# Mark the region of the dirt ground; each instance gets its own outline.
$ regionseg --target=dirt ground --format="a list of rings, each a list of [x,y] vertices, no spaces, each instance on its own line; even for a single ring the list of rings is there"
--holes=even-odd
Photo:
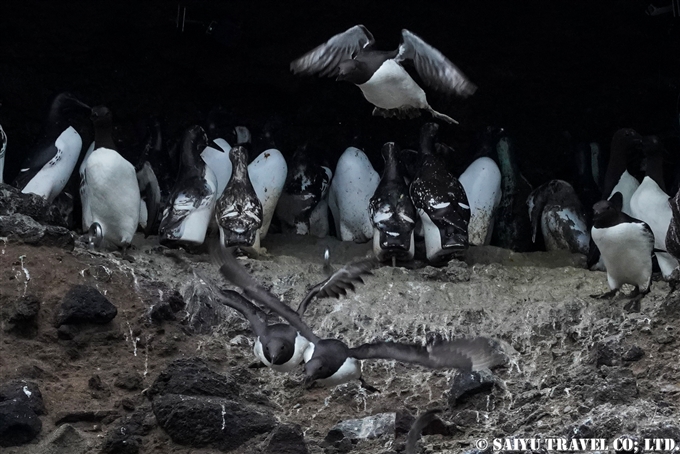
[[[449,435],[425,435],[420,442],[420,453],[474,450],[476,440],[503,437],[564,437],[570,434],[612,440],[623,435],[647,437],[679,430],[680,370],[677,351],[678,303],[666,282],[654,281],[651,293],[644,297],[639,314],[624,311],[625,298],[613,301],[589,297],[607,290],[605,274],[570,265],[582,263],[582,257],[543,253],[515,254],[493,248],[476,248],[467,257],[471,265],[456,261],[443,268],[381,267],[355,293],[338,300],[315,300],[305,318],[321,337],[340,337],[351,345],[379,339],[422,343],[431,331],[447,337],[485,335],[500,340],[511,359],[507,366],[494,371],[496,383],[491,391],[460,402],[440,416],[451,428]],[[287,375],[264,369],[246,369],[254,360],[247,322],[235,311],[209,334],[188,334],[181,320],[152,324],[149,311],[174,289],[187,296],[194,278],[164,252],[164,248],[139,237],[131,252],[134,262],[122,260],[119,253],[91,253],[78,244],[74,251],[0,242],[0,313],[6,312],[22,295],[36,295],[41,302],[37,334],[9,332],[5,316],[0,334],[0,383],[13,378],[29,379],[39,384],[47,410],[40,436],[29,446],[2,449],[9,454],[29,452],[54,429],[61,414],[78,410],[117,410],[122,416],[131,408],[150,404],[140,389],[130,391],[114,385],[117,379],[135,370],[143,379],[143,388],[150,386],[161,371],[176,358],[201,357],[217,372],[236,374],[277,405],[276,419],[302,425],[310,454],[324,453],[322,442],[331,427],[342,420],[407,409],[414,415],[430,408],[448,408],[448,394],[455,371],[430,371],[389,361],[363,361],[364,379],[381,392],[367,394],[356,382],[330,389],[301,387],[302,371]],[[370,244],[342,243],[333,238],[321,239],[274,234],[262,240],[267,252],[257,260],[243,259],[257,278],[288,303],[295,306],[309,285],[324,278],[321,259],[324,247],[329,245],[334,266],[369,253]],[[59,339],[53,316],[69,288],[75,284],[92,284],[119,309],[116,318],[108,325],[89,328],[70,340]],[[145,436],[140,452],[195,453],[215,452],[175,445],[159,426]],[[354,452],[385,453],[403,449],[403,438],[384,437],[357,443]],[[96,449],[114,421],[75,424]],[[187,255],[193,266],[219,281],[219,275],[206,254]],[[88,384],[94,375],[100,377],[103,391],[96,392]],[[642,356],[629,354],[633,346],[643,351]],[[247,446],[234,452],[251,452]]]

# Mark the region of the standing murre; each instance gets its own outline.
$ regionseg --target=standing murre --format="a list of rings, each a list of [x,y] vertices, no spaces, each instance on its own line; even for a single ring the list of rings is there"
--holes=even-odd
[[[183,136],[181,147],[181,157],[180,170],[168,204],[163,214],[159,231],[161,243],[175,243],[192,246],[197,246],[203,244],[212,215],[217,197],[217,178],[211,169],[201,158],[201,154],[207,145],[207,137],[203,129],[199,126],[194,126],[187,129]]]
[[[678,267],[678,260],[666,252],[666,237],[672,218],[672,211],[669,201],[669,196],[665,191],[665,184],[663,176],[663,154],[665,150],[659,139],[653,135],[643,139],[643,148],[646,159],[646,174],[642,182],[631,197],[630,202],[631,216],[646,222],[654,234],[657,260],[664,279],[668,279],[673,271]]]
[[[398,48],[392,51],[380,51],[374,48],[375,42],[372,34],[362,25],[357,25],[334,36],[290,64],[291,71],[296,74],[328,76],[354,83],[360,88],[365,98],[375,106],[373,114],[386,116],[403,115],[408,116],[419,115],[420,108],[429,111],[435,118],[452,123],[457,123],[453,118],[436,111],[428,104],[425,93],[404,68],[404,63],[413,63],[419,76],[428,86],[446,93],[454,93],[464,97],[474,94],[476,88],[453,63],[440,52],[413,33],[406,29],[402,30],[401,43]]]
[[[494,367],[505,363],[507,359],[499,352],[490,339],[483,337],[438,342],[427,346],[380,341],[361,345],[353,348],[336,339],[321,339],[304,323],[299,315],[256,282],[244,267],[228,252],[222,251],[222,262],[221,271],[226,279],[242,289],[244,296],[264,306],[277,313],[298,330],[311,343],[304,353],[305,367],[305,384],[316,382],[328,386],[334,386],[361,378],[361,359],[386,359],[415,364],[434,369],[449,369],[453,368],[468,371]]]
[[[536,242],[539,226],[547,251],[562,250],[567,250],[574,253],[588,254],[590,239],[590,233],[587,227],[585,214],[581,203],[573,187],[564,180],[552,180],[532,191],[527,201],[530,220],[532,224],[532,241]]]
[[[69,181],[77,164],[82,151],[88,147],[92,139],[92,124],[90,120],[91,108],[69,93],[61,93],[54,99],[50,108],[43,135],[35,146],[30,150],[14,183],[24,193],[33,193],[41,196],[49,202],[53,201],[64,189]]]
[[[141,199],[137,176],[134,166],[117,152],[111,135],[113,124],[111,111],[102,105],[92,109],[92,119],[95,129],[95,141],[82,163],[80,170],[81,182],[80,193],[83,206],[83,230],[93,233],[100,232],[103,238],[94,240],[96,245],[103,239],[125,250],[130,246],[133,236],[137,229],[139,221]]]
[[[373,252],[379,261],[392,260],[394,265],[397,259],[409,261],[414,257],[415,249],[414,231],[416,223],[416,210],[411,200],[408,186],[405,181],[401,164],[399,160],[399,147],[393,142],[387,142],[382,149],[382,155],[385,165],[380,181],[369,203],[370,218],[374,228],[373,239]]]
[[[220,242],[223,247],[238,246],[251,247],[258,251],[260,244],[260,229],[263,223],[263,213],[262,204],[258,198],[249,177],[247,164],[248,158],[248,151],[244,146],[238,145],[230,149],[229,155],[232,165],[232,171],[230,180],[222,194],[217,201],[215,208],[215,216],[220,234]]]
[[[341,241],[365,242],[371,239],[373,234],[373,227],[371,223],[369,211],[369,202],[379,183],[379,175],[374,169],[365,153],[357,148],[349,146],[340,157],[337,163],[334,175],[329,188],[328,205],[332,213],[336,228],[336,234]]]
[[[643,221],[635,219],[621,211],[623,196],[617,192],[608,200],[604,200],[596,203],[593,208],[593,226],[591,232],[593,240],[599,249],[606,268],[608,282],[610,291],[593,297],[601,298],[614,296],[624,284],[634,285],[635,289],[632,295],[633,299],[626,305],[626,309],[635,308],[639,301],[650,289],[652,270],[652,255],[654,247],[654,234],[648,225]]]
[[[327,196],[333,172],[327,167],[317,164],[304,146],[295,151],[292,158],[283,192],[276,207],[276,214],[281,222],[283,232],[292,232],[300,235],[313,234],[313,232],[321,232],[328,231]],[[313,213],[319,211],[318,222],[324,224],[315,229]]]
[[[465,191],[459,180],[449,173],[444,165],[433,153],[435,136],[439,126],[434,123],[427,123],[421,128],[419,168],[415,177],[410,186],[410,195],[422,223],[425,240],[426,254],[428,261],[433,262],[447,261],[456,253],[468,248],[468,226],[471,214],[470,207]]]

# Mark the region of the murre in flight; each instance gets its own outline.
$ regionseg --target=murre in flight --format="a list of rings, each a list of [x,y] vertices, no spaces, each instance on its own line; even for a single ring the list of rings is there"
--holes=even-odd
[[[428,110],[435,118],[451,123],[458,123],[453,118],[436,111],[429,105],[425,93],[404,68],[404,64],[412,63],[421,79],[430,87],[446,93],[453,93],[465,97],[474,93],[476,88],[455,65],[440,52],[409,30],[402,30],[401,43],[397,49],[390,51],[376,50],[373,35],[362,25],[357,25],[335,36],[289,64],[294,74],[328,76],[354,83],[361,89],[365,98],[375,106],[373,115],[392,116],[418,116],[420,109]]]

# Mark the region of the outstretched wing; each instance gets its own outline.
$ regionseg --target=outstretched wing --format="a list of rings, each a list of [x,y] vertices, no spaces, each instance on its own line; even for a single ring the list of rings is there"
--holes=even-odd
[[[298,307],[297,312],[301,317],[312,299],[316,296],[320,298],[330,297],[337,298],[341,295],[346,295],[348,291],[355,291],[355,284],[364,282],[361,276],[371,274],[371,270],[379,263],[372,258],[349,263],[334,273],[328,278],[310,289],[310,290]]]
[[[477,87],[448,59],[442,53],[408,30],[402,29],[402,42],[399,47],[399,52],[395,60],[399,61],[412,60],[419,75],[427,85],[437,90],[457,94],[464,97],[471,95],[475,92]]]
[[[211,253],[220,267],[220,271],[227,280],[243,290],[245,296],[250,299],[258,303],[267,307],[281,316],[291,325],[295,327],[301,334],[311,342],[316,343],[319,339],[307,325],[302,320],[299,315],[277,297],[260,285],[238,261],[234,256],[231,250],[225,250],[219,245],[213,245],[211,249]]]
[[[337,75],[339,62],[353,58],[359,50],[373,44],[374,39],[371,33],[362,25],[356,25],[342,33],[335,35],[326,42],[318,46],[301,57],[291,62],[290,67],[291,71],[296,74],[311,75],[319,73],[322,76],[333,76]]]
[[[421,434],[422,430],[436,418],[437,414],[442,412],[442,409],[432,409],[422,414],[416,419],[408,433],[405,450],[405,454],[415,454],[416,450],[416,444]]]
[[[392,359],[402,362],[416,364],[429,368],[438,369],[455,368],[465,372],[493,367],[505,363],[505,357],[497,351],[488,338],[482,337],[477,337],[470,339],[460,339],[449,341],[445,341],[432,345],[424,346],[412,344],[404,344],[392,342],[379,342],[363,345],[350,349],[350,355],[358,359]]]
[[[252,330],[255,336],[264,336],[266,332],[266,316],[264,312],[237,292],[230,290],[224,291],[218,288],[216,284],[204,274],[194,269],[193,272],[210,290],[216,300],[238,311],[248,320],[251,325]]]

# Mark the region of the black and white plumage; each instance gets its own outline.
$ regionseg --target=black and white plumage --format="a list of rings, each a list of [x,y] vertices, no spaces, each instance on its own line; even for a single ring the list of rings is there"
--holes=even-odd
[[[258,198],[248,174],[248,152],[244,146],[239,145],[232,148],[229,153],[230,160],[232,164],[232,171],[230,180],[222,194],[217,201],[215,208],[215,216],[220,234],[220,242],[224,247],[239,246],[259,248],[260,234],[259,230],[263,221],[263,211],[262,204]]]
[[[257,283],[230,253],[222,254],[222,263],[221,270],[226,279],[242,289],[245,296],[277,313],[300,332],[311,343],[304,354],[305,364],[305,382],[309,384],[315,382],[329,386],[341,384],[361,377],[361,359],[390,359],[436,369],[457,368],[463,371],[468,371],[493,367],[505,362],[504,356],[498,353],[488,338],[481,337],[441,342],[425,346],[392,342],[375,342],[351,348],[338,339],[321,339],[304,323],[298,314]]]
[[[669,202],[672,213],[672,218],[670,222],[665,240],[665,250],[677,260],[680,260],[680,188],[675,196],[669,199]]]
[[[14,183],[24,193],[32,193],[43,197],[49,202],[53,201],[66,186],[72,175],[83,149],[90,145],[92,138],[92,126],[90,120],[91,108],[69,93],[61,93],[52,102],[45,127],[45,132],[34,147],[30,150]]]
[[[230,290],[224,291],[219,289],[206,277],[199,273],[195,274],[209,286],[216,300],[238,311],[247,319],[256,338],[253,349],[254,355],[266,366],[278,372],[290,372],[302,362],[304,351],[309,347],[309,342],[294,326],[284,323],[269,324],[265,313],[257,306],[237,292]]]
[[[369,203],[370,218],[374,228],[373,239],[373,252],[379,260],[410,260],[414,257],[415,247],[414,231],[416,223],[416,211],[409,194],[409,189],[404,178],[404,173],[399,158],[399,148],[394,142],[387,142],[382,149],[382,155],[385,165],[380,181]]]
[[[438,125],[434,123],[426,123],[421,130],[420,165],[415,178],[410,187],[410,195],[422,223],[425,241],[427,259],[432,262],[449,259],[451,255],[468,247],[468,227],[471,211],[465,191],[459,180],[449,173],[443,163],[433,155],[434,138],[438,130]]]
[[[642,137],[634,130],[630,128],[621,128],[613,135],[610,150],[610,154],[602,189],[601,200],[608,200],[617,192],[621,194],[622,200],[622,212],[633,217],[630,202],[640,183],[634,175],[639,168],[642,151]],[[597,246],[591,243],[587,264],[590,269],[604,271],[605,267]]]
[[[210,222],[217,197],[217,180],[214,173],[201,158],[201,154],[207,145],[207,137],[203,129],[199,126],[192,126],[186,130],[183,136],[181,147],[181,158],[179,174],[168,204],[164,211],[159,231],[161,242],[166,243],[176,243],[194,246],[201,245],[204,241],[208,226]]]
[[[666,192],[663,174],[663,158],[664,148],[657,136],[651,136],[643,138],[643,148],[646,159],[646,175],[630,200],[631,216],[646,222],[654,233],[657,262],[664,278],[669,279],[672,273],[678,266],[678,260],[665,251],[667,234],[672,218],[672,212],[669,200],[669,196]]]
[[[125,249],[129,246],[138,226],[141,207],[141,200],[136,171],[133,165],[121,156],[116,150],[112,137],[113,124],[111,111],[102,105],[92,109],[92,122],[95,128],[95,142],[88,152],[81,165],[80,170],[81,183],[80,190],[82,207],[83,230],[93,232],[99,231],[105,240]]]
[[[288,173],[285,185],[276,209],[276,215],[280,219],[283,232],[291,232],[301,235],[311,234],[323,237],[328,230],[328,209],[327,196],[332,176],[332,172],[329,168],[315,163],[305,150],[301,148],[294,153],[291,164],[288,168]],[[325,225],[314,225],[325,223]]]
[[[373,230],[369,214],[369,201],[379,184],[379,175],[373,168],[368,158],[364,152],[354,147],[348,147],[340,157],[336,166],[334,175],[329,189],[328,202],[336,227],[336,235],[343,241],[366,242],[372,238]]]
[[[255,355],[267,366],[281,372],[288,372],[302,362],[304,351],[308,348],[310,331],[304,329],[300,331],[298,326],[306,326],[301,322],[297,324],[278,324],[268,325],[264,313],[255,305],[238,294],[222,293],[223,303],[239,311],[248,319],[257,338],[254,349]],[[315,298],[336,298],[346,294],[348,290],[354,290],[355,283],[362,282],[361,275],[368,274],[375,265],[373,260],[364,260],[348,264],[328,278],[310,289],[297,309],[301,317],[309,303]],[[290,314],[296,314],[270,292],[259,286],[245,269],[237,261],[230,251],[223,251],[221,246],[212,249],[213,259],[219,264],[221,273],[230,281],[244,289],[245,296],[263,304],[258,298],[253,296],[253,292],[259,293],[259,298],[265,298],[264,305],[269,308],[282,307]],[[207,278],[200,276],[205,282],[210,283]],[[216,295],[220,292],[213,291]]]
[[[539,227],[547,250],[567,250],[573,253],[588,254],[590,236],[583,207],[574,189],[568,182],[561,180],[552,180],[532,191],[527,200],[529,215],[532,226],[532,241],[535,243]]]
[[[372,34],[362,25],[356,25],[330,39],[291,63],[290,67],[294,74],[328,76],[354,83],[361,89],[365,98],[375,106],[374,115],[379,114],[387,116],[418,113],[420,109],[428,110],[434,117],[452,123],[457,123],[454,119],[436,111],[428,104],[425,93],[404,68],[404,64],[413,64],[419,76],[429,87],[442,92],[468,96],[475,92],[476,86],[469,81],[458,68],[439,51],[408,30],[402,30],[401,42],[398,48],[392,51],[380,51],[375,48],[375,41]]]
[[[621,211],[623,199],[620,193],[616,193],[608,200],[604,200],[596,203],[593,208],[593,226],[591,232],[593,240],[599,249],[606,267],[608,283],[611,291],[601,296],[611,296],[625,284],[635,285],[635,293],[645,293],[649,291],[652,272],[652,255],[654,247],[654,235],[648,224],[642,221],[631,217]]]
[[[4,183],[3,175],[4,173],[4,166],[5,158],[7,147],[8,140],[5,131],[0,124],[0,183]]]

